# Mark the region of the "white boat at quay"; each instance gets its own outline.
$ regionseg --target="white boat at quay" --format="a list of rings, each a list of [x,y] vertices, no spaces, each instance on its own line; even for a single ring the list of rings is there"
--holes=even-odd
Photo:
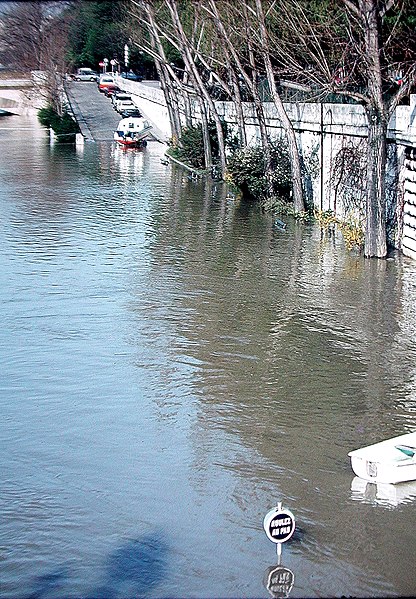
[[[118,123],[116,131],[114,133],[114,140],[121,146],[125,148],[140,148],[145,147],[148,134],[152,128],[151,124],[147,120],[142,117],[128,117],[123,119]]]
[[[361,478],[376,483],[386,483],[395,484],[409,481],[416,480],[416,432],[399,436],[365,447],[349,452],[348,456],[351,458],[351,466],[355,474]]]

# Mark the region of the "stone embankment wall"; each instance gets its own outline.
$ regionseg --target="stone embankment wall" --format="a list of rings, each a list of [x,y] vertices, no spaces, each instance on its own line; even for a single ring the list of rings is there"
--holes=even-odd
[[[286,109],[297,133],[299,147],[306,161],[313,164],[310,183],[312,200],[317,208],[324,210],[330,209],[342,216],[347,210],[338,197],[333,183],[334,165],[334,158],[341,149],[349,144],[356,146],[363,142],[367,135],[367,124],[365,112],[362,106],[345,104],[305,104],[286,104]],[[397,203],[398,235],[396,243],[406,256],[416,259],[416,95],[411,95],[409,105],[398,107],[389,124],[389,179],[398,178],[399,183],[398,190],[400,199]],[[151,121],[156,124],[166,141],[171,137],[171,130],[164,95],[161,89],[134,82],[122,80],[120,85],[133,94],[136,103]],[[257,125],[254,107],[248,103],[244,106],[247,128],[248,145],[254,145],[260,141],[259,129]],[[273,103],[265,103],[264,108],[270,137],[281,137],[284,133]],[[218,112],[231,128],[236,127],[236,117],[234,104],[230,102],[216,102]],[[195,102],[194,109],[195,122],[199,121],[199,110]]]
[[[0,79],[0,109],[18,115],[33,115],[37,114],[38,110],[44,106],[44,101],[35,87],[32,79]]]

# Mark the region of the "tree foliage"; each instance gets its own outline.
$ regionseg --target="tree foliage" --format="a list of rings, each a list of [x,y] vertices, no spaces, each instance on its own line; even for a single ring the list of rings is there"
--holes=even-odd
[[[87,66],[97,70],[99,62],[104,58],[123,60],[124,53],[123,49],[129,38],[125,25],[126,15],[126,2],[119,1],[113,2],[109,0],[102,1],[81,1],[74,4],[71,10],[71,25],[69,33],[68,61],[73,66]]]

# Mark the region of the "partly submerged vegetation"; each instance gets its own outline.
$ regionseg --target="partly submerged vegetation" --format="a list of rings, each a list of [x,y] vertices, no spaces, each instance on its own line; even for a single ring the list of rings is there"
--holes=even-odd
[[[44,126],[52,129],[57,138],[57,142],[66,143],[73,140],[79,131],[78,125],[69,112],[65,111],[65,109],[61,115],[51,106],[39,110],[38,115],[39,122]]]
[[[344,169],[349,147],[339,161],[343,174],[335,182],[337,194],[348,177],[356,180],[360,189],[336,204],[340,213],[360,213],[359,219],[347,236],[355,238],[360,226],[365,232],[365,256],[386,256],[390,223],[388,200],[392,194],[387,185],[387,126],[395,108],[414,92],[416,80],[415,4],[409,0],[339,0],[320,2],[305,0],[252,0],[238,4],[233,0],[195,2],[119,0],[115,2],[81,0],[75,3],[39,2],[10,3],[10,8],[4,16],[0,61],[16,67],[48,73],[47,102],[60,114],[59,74],[80,66],[96,67],[105,55],[123,66],[124,46],[129,45],[129,66],[158,77],[165,95],[174,141],[170,152],[196,168],[206,170],[232,182],[248,197],[271,203],[282,197],[293,205],[293,212],[303,218],[313,200],[309,195],[311,188],[304,156],[284,102],[355,102],[364,107],[368,131],[364,150],[365,160],[354,169]],[[280,120],[288,151],[284,161],[275,162],[265,102],[272,104]],[[233,141],[224,129],[217,100],[232,102],[235,110]],[[58,135],[67,135],[67,116],[58,119],[45,117]],[[256,147],[252,149],[252,125],[257,124]],[[34,26],[22,28],[23,22]]]

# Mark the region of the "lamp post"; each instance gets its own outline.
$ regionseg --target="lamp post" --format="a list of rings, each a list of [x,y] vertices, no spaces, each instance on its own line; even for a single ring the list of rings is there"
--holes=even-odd
[[[128,64],[129,62],[129,46],[126,44],[125,43],[124,50],[124,57],[125,69],[127,75]]]

